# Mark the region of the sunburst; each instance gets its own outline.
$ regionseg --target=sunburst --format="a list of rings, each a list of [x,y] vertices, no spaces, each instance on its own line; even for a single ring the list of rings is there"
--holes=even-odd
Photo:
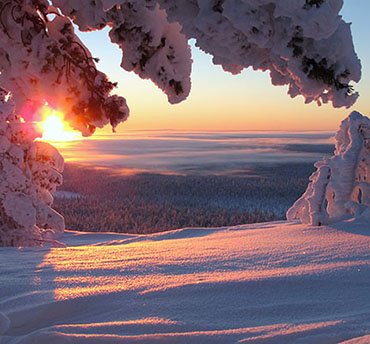
[[[64,114],[56,110],[45,107],[42,111],[42,120],[38,124],[40,130],[42,134],[41,140],[55,142],[60,142],[77,140],[81,138],[81,134],[78,132],[72,129],[70,125],[64,120]]]

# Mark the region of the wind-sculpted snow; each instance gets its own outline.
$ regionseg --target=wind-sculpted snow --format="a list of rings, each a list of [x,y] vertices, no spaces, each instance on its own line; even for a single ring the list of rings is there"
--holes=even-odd
[[[210,343],[260,342],[279,343],[337,343],[369,333],[370,314],[369,287],[370,269],[370,238],[366,233],[366,223],[343,223],[343,228],[318,227],[282,222],[275,222],[213,229],[187,228],[162,234],[146,235],[91,234],[67,232],[63,239],[68,248],[16,249],[0,248],[0,327],[2,344],[59,343]]]
[[[310,183],[306,191],[298,201],[288,210],[287,215],[288,220],[293,220],[298,219],[305,223],[309,223],[314,225],[331,223],[342,220],[346,218],[365,218],[370,224],[370,119],[356,112],[352,112],[342,123],[340,129],[336,135],[336,148],[334,156],[316,163],[317,170],[310,178]]]

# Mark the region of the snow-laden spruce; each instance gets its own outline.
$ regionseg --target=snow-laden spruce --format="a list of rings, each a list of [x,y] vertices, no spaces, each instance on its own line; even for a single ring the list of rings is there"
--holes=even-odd
[[[37,131],[29,124],[23,122],[19,116],[15,115],[13,102],[4,91],[1,91],[0,106],[0,246],[31,246],[40,245],[45,241],[61,236],[64,230],[64,218],[50,207],[53,201],[52,193],[62,181],[63,159],[56,149],[47,143],[34,141],[37,136]]]
[[[334,222],[352,218],[357,219],[362,218],[367,219],[370,223],[370,119],[357,112],[352,112],[341,124],[340,128],[336,135],[336,147],[334,156],[315,163],[317,170],[310,178],[310,182],[307,189],[300,199],[287,211],[287,220],[299,220],[303,223],[315,225],[329,224]]]

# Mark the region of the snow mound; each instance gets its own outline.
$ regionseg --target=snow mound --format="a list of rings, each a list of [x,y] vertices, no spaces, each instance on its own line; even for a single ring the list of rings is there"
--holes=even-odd
[[[364,219],[370,222],[370,119],[357,112],[352,112],[341,124],[340,129],[336,135],[336,148],[334,156],[325,159],[316,163],[317,171],[311,175],[309,184],[306,191],[302,196],[287,212],[287,219],[291,221],[299,219],[302,223],[317,225],[332,223],[346,219]]]

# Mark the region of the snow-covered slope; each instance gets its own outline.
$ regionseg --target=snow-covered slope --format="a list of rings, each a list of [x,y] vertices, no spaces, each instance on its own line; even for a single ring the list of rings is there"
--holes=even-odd
[[[238,342],[279,343],[334,343],[360,337],[356,342],[365,343],[370,330],[370,232],[368,223],[345,223],[330,227],[317,227],[285,222],[275,222],[227,228],[205,229],[185,229],[148,236],[137,236],[114,234],[83,234],[68,232],[64,238],[67,248],[18,249],[2,248],[0,252],[0,343],[159,343],[229,343]]]

